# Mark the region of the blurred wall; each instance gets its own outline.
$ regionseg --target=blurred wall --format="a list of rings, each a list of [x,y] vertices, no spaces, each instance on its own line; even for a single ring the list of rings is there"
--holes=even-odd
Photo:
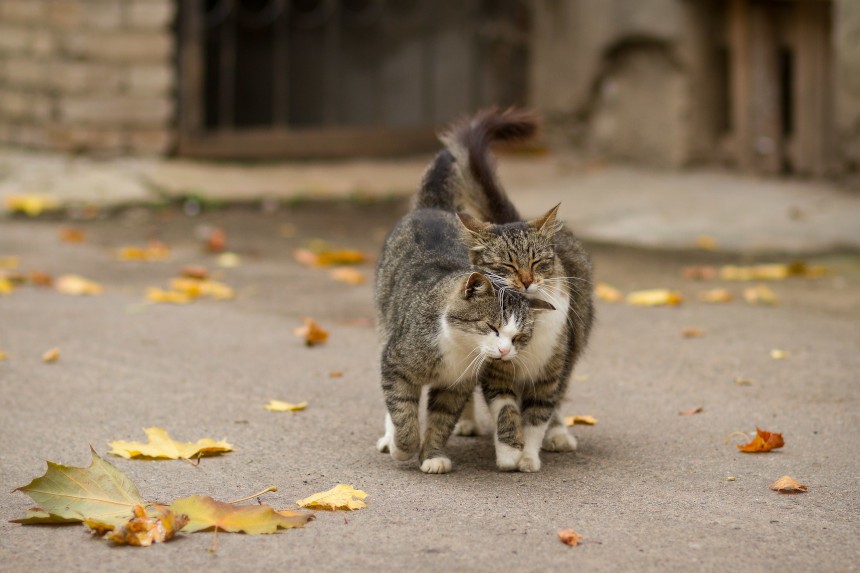
[[[855,173],[860,172],[860,2],[853,0],[839,0],[835,7],[835,31],[834,35],[836,104],[835,123],[840,159],[844,162],[846,170]]]
[[[173,60],[174,38],[172,28],[175,6],[173,0],[0,0],[0,143],[75,152],[79,151],[140,154],[165,154],[173,141],[174,90],[175,76]]]

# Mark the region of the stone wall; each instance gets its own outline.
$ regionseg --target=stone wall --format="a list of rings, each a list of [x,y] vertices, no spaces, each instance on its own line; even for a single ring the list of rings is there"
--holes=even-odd
[[[837,147],[840,151],[839,158],[844,163],[844,169],[860,179],[860,2],[853,0],[841,0],[836,3],[834,27],[834,41],[836,104],[835,123]]]
[[[173,21],[176,7],[172,0],[0,0],[0,144],[96,154],[166,154],[174,140],[175,89]]]

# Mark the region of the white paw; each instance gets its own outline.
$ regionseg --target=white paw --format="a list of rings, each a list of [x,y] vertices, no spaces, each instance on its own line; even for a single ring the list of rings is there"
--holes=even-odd
[[[538,456],[523,455],[518,463],[517,468],[520,472],[530,473],[539,471],[541,467],[541,462]]]
[[[385,435],[377,440],[376,445],[377,450],[382,453],[387,453],[389,450],[389,435]]]
[[[570,434],[566,428],[562,426],[556,426],[548,431],[542,442],[542,449],[546,451],[555,452],[571,452],[577,450],[577,442],[574,436]]]
[[[407,461],[413,457],[414,452],[409,452],[398,449],[393,440],[388,443],[388,448],[392,457],[396,460],[401,461]]]
[[[502,471],[513,471],[517,469],[519,461],[522,456],[522,451],[502,443],[496,442],[496,461],[498,469]]]
[[[455,426],[453,432],[454,435],[467,436],[478,436],[482,435],[481,429],[474,420],[461,419]]]
[[[450,472],[452,467],[450,459],[443,457],[436,458],[431,458],[427,459],[421,464],[420,468],[422,472],[430,474],[441,474]]]

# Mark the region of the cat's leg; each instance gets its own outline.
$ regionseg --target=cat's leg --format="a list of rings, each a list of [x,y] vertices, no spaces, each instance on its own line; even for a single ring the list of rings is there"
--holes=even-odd
[[[528,387],[524,388],[522,399],[523,441],[523,454],[518,464],[518,469],[523,472],[535,472],[540,470],[541,462],[539,457],[541,446],[551,419],[556,412],[558,389],[558,384],[553,381],[539,381]]]
[[[384,452],[386,447],[392,457],[400,461],[408,460],[418,451],[420,440],[420,434],[418,413],[421,390],[421,385],[411,383],[402,378],[395,375],[386,375],[388,371],[397,369],[387,368],[383,363],[383,377],[382,386],[388,413],[386,417],[386,434],[377,441],[377,449]]]
[[[559,408],[556,408],[550,420],[541,446],[543,450],[553,452],[571,452],[576,450],[577,446],[577,442],[575,438],[568,430],[564,422],[564,418]]]
[[[453,434],[464,436],[476,436],[483,435],[476,419],[475,410],[476,401],[478,397],[477,393],[472,393],[461,415],[459,420],[454,427]]]
[[[521,419],[516,396],[511,379],[505,376],[503,371],[497,368],[490,367],[482,380],[482,391],[488,405],[495,428],[494,438],[497,467],[503,471],[512,471],[516,469],[522,455],[523,443],[523,436]]]
[[[471,394],[471,388],[456,385],[451,388],[431,388],[428,395],[427,408],[427,426],[424,439],[419,456],[421,470],[426,473],[446,473],[450,471],[452,465],[450,460],[444,452],[444,447]]]

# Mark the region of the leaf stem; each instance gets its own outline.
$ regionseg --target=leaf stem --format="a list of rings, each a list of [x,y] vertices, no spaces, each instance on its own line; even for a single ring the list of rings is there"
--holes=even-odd
[[[228,504],[234,504],[249,500],[260,496],[266,493],[270,492],[274,492],[279,489],[275,486],[269,486],[269,487],[257,493],[238,499],[227,502]]]

